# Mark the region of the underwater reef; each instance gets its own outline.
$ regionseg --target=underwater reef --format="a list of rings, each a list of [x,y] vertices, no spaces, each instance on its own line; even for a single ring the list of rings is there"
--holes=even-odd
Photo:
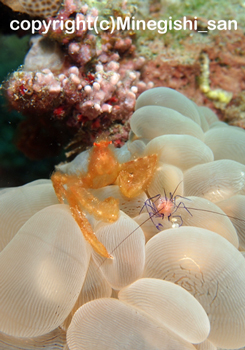
[[[26,57],[22,68],[11,75],[6,83],[6,94],[10,107],[22,113],[29,118],[21,126],[23,132],[18,143],[20,149],[28,156],[33,159],[42,159],[45,155],[45,143],[43,149],[43,153],[37,148],[34,140],[27,143],[25,129],[29,133],[39,125],[47,133],[52,134],[52,129],[57,130],[56,136],[61,135],[55,144],[67,145],[70,136],[71,143],[77,152],[92,144],[96,136],[102,132],[111,138],[115,145],[122,146],[128,137],[129,127],[128,120],[133,111],[135,105],[136,95],[153,86],[151,82],[145,83],[140,80],[140,71],[146,59],[135,54],[135,46],[130,34],[117,31],[111,35],[109,31],[101,32],[97,35],[87,28],[76,30],[71,34],[67,34],[59,28],[49,30],[46,35],[33,38],[32,46]],[[78,7],[70,1],[66,1],[56,17],[48,20],[52,22],[59,20],[69,21],[72,16],[79,20],[94,22],[99,13],[97,9],[86,6]],[[127,13],[127,9],[122,8],[121,13],[124,17]],[[74,140],[71,135],[75,135]]]
[[[29,162],[27,170],[22,165],[16,173],[26,185],[0,189],[0,350],[93,350],[158,350],[196,350],[245,349],[245,138],[244,109],[245,23],[244,4],[235,0],[225,6],[220,0],[205,1],[153,0],[149,1],[89,0],[86,4],[79,0],[52,1],[2,0],[3,4],[23,14],[16,19],[38,19],[43,24],[30,39],[30,47],[21,66],[6,77],[1,88],[9,109],[21,113],[14,120],[15,126],[20,120],[16,142],[19,150],[31,160],[41,160],[65,152],[62,163],[56,158],[53,173],[49,169],[47,178],[28,182]],[[71,28],[67,33],[60,22],[85,21],[94,25],[98,16],[107,21],[112,18],[137,16],[147,20],[169,18],[177,20],[184,15],[191,24],[198,15],[196,30],[181,31],[168,30],[164,35],[150,31],[122,30],[111,32],[112,21],[107,30],[96,31],[88,28]],[[208,19],[218,20],[221,16],[225,20],[236,18],[239,24],[238,30],[206,31]],[[6,177],[5,165],[14,162],[13,151],[8,149],[0,170],[1,178]],[[5,136],[4,148],[13,136],[6,126],[1,131]],[[17,30],[17,35],[23,35],[23,30]]]
[[[108,349],[211,349],[244,349],[245,345],[245,258],[245,220],[244,216],[245,198],[245,130],[220,121],[213,111],[206,107],[199,107],[181,93],[169,88],[160,87],[147,90],[139,96],[130,123],[131,129],[129,139],[120,150],[104,139],[96,141],[93,147],[82,152],[72,161],[58,165],[50,180],[38,180],[20,187],[5,189],[0,192],[0,267],[1,271],[0,316],[0,349]]]
[[[214,110],[220,119],[237,126],[244,127],[244,53],[245,42],[243,32],[245,20],[241,10],[243,6],[234,2],[223,9],[222,5],[215,1],[219,9],[218,14],[213,14],[209,2],[200,2],[188,1],[184,4],[174,1],[151,2],[123,1],[89,1],[86,5],[78,0],[65,0],[62,5],[57,1],[51,12],[49,2],[44,1],[37,5],[28,1],[13,1],[9,6],[14,9],[32,16],[36,15],[49,21],[49,31],[44,24],[39,30],[39,36],[35,35],[31,40],[31,47],[25,58],[23,66],[7,78],[3,88],[9,107],[22,113],[25,118],[20,124],[17,143],[19,149],[30,159],[42,159],[48,156],[55,156],[65,149],[68,157],[72,157],[93,144],[96,137],[101,134],[108,136],[116,147],[121,147],[127,141],[129,133],[129,119],[134,110],[136,98],[144,91],[155,86],[165,86],[173,88],[183,93],[198,104],[207,106]],[[97,16],[108,21],[110,17],[123,19],[134,16],[144,20],[168,18],[178,19],[185,14],[189,22],[194,21],[194,15],[198,16],[197,30],[174,31],[169,29],[164,35],[147,30],[117,30],[111,33],[109,29],[96,32],[87,28],[75,28],[65,31],[61,24],[63,20],[63,26],[70,21],[89,21],[93,27]],[[199,30],[206,31],[208,16],[217,20],[221,15],[224,20],[235,18],[240,22],[237,30],[210,31],[203,34]],[[22,5],[22,10],[15,7]]]

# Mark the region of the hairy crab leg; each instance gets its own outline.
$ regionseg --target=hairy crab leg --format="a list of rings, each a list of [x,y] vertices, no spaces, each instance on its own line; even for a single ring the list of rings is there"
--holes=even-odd
[[[85,210],[90,214],[94,216],[97,220],[101,220],[109,222],[113,222],[117,220],[119,216],[119,200],[112,197],[108,197],[102,202],[97,198],[90,193],[86,188],[77,188],[77,186],[71,186],[69,189],[77,199],[81,208]]]
[[[124,195],[128,198],[133,198],[140,194],[141,192],[146,190],[149,184],[152,179],[156,169],[157,163],[158,158],[156,154],[151,155],[140,158],[121,164],[120,169],[116,183],[118,184],[123,195]]]
[[[84,213],[80,210],[78,205],[77,204],[73,204],[70,208],[73,217],[76,221],[80,228],[84,236],[84,237],[90,244],[97,253],[103,257],[111,259],[114,257],[110,254],[108,252],[104,245],[99,241],[93,231],[91,226]]]
[[[79,226],[85,239],[86,239],[97,253],[106,258],[113,259],[112,255],[108,253],[104,245],[99,241],[94,233],[92,228],[84,213],[82,211],[81,205],[79,199],[78,193],[75,189],[79,188],[83,188],[78,186],[82,184],[82,181],[78,180],[75,176],[71,176],[63,174],[57,172],[52,175],[51,180],[52,180],[54,189],[59,200],[62,204],[64,202],[64,198],[66,198],[70,208],[72,215]],[[69,182],[73,184],[67,187],[69,188],[67,189],[64,187]],[[73,189],[73,191],[70,190]]]
[[[54,172],[51,177],[51,180],[57,197],[60,203],[64,203],[64,199],[66,198],[66,192],[67,192],[64,187],[68,180],[68,175],[60,173],[61,172]]]
[[[111,259],[113,259],[112,255],[108,253],[108,252],[104,245],[99,241],[94,233],[91,225],[85,215],[80,208],[80,204],[78,198],[74,196],[72,192],[68,190],[66,194],[66,197],[69,204],[72,215],[75,220],[79,226],[83,234],[85,239],[88,241],[95,251],[103,257]]]

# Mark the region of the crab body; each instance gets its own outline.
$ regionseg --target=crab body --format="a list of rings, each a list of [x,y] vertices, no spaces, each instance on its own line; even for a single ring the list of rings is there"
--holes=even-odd
[[[60,171],[54,172],[51,178],[56,195],[61,203],[66,199],[70,207],[71,213],[78,224],[85,238],[91,245],[97,253],[106,258],[113,258],[107,251],[103,244],[99,241],[94,233],[90,224],[86,217],[84,211],[93,215],[96,219],[114,223],[119,218],[119,201],[112,197],[107,198],[102,202],[92,194],[88,189],[95,189],[104,187],[113,184],[118,184],[122,194],[129,198],[135,197],[147,188],[154,174],[157,162],[157,155],[154,154],[140,158],[121,164],[118,161],[110,142],[105,140],[95,143],[90,152],[88,170],[86,174],[76,174],[70,175],[61,173]]]

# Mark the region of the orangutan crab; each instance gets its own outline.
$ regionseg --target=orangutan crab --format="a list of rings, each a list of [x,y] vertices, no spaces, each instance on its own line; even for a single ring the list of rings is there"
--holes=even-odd
[[[107,198],[103,201],[101,201],[89,192],[89,188],[95,189],[114,184],[118,185],[122,194],[129,198],[135,197],[147,188],[152,178],[156,168],[157,160],[157,155],[153,154],[120,164],[115,155],[113,148],[109,147],[112,141],[102,140],[104,141],[95,142],[90,152],[88,170],[86,174],[76,174],[70,175],[64,174],[58,171],[53,173],[51,178],[55,192],[60,202],[63,204],[65,197],[70,207],[71,213],[81,229],[85,239],[89,242],[96,252],[102,256],[108,258],[114,258],[108,252],[102,243],[97,239],[87,218],[83,211],[85,210],[99,220],[103,220],[109,222],[113,222],[117,220],[119,215],[119,201],[112,197]]]

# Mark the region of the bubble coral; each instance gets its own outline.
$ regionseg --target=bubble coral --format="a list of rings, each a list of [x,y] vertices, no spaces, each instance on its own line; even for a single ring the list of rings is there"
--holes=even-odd
[[[18,344],[19,348],[23,347],[23,336],[29,344],[41,343],[49,349],[62,348],[66,331],[66,348],[71,350],[80,349],[198,349],[232,349],[245,347],[245,298],[244,294],[245,272],[244,248],[245,226],[244,209],[245,185],[244,144],[245,132],[235,127],[226,126],[208,109],[199,107],[182,95],[168,88],[156,88],[145,92],[138,98],[135,112],[131,119],[130,141],[121,148],[114,151],[120,165],[153,153],[158,155],[155,173],[147,189],[133,198],[127,198],[121,192],[117,184],[96,188],[90,188],[91,194],[101,202],[110,196],[118,200],[120,211],[118,220],[112,223],[99,220],[84,209],[84,213],[98,239],[115,256],[113,260],[104,258],[92,250],[81,234],[80,229],[66,204],[58,204],[51,182],[42,180],[17,188],[2,190],[0,194],[1,261],[0,326],[0,344]],[[162,223],[161,233],[152,222],[146,210],[138,214],[148,199],[158,194],[163,195],[175,192],[175,203],[183,202],[176,212],[182,219],[182,227],[172,227],[172,222],[162,217],[155,219]],[[78,155],[72,162],[58,165],[56,170],[77,177],[88,172],[90,154],[88,150]],[[53,333],[57,342],[50,342]],[[237,142],[239,147],[230,147]]]

